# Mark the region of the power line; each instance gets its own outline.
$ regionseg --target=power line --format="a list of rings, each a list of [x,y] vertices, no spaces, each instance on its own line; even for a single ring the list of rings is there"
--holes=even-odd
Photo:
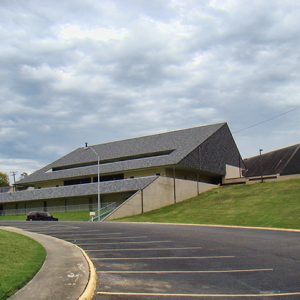
[[[261,121],[257,123],[255,123],[247,127],[243,128],[240,129],[232,133],[234,133],[235,134],[240,132],[257,126],[268,122],[278,118],[289,113],[298,109],[300,108],[298,107],[294,107],[294,108],[279,114],[272,117],[268,119]]]

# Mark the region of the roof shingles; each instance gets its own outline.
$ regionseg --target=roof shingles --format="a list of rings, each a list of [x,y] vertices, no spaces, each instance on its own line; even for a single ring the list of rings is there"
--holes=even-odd
[[[97,194],[97,183],[92,183],[88,184],[76,185],[57,187],[29,190],[9,193],[0,193],[0,203],[17,202],[21,201],[51,199],[69,197],[73,197],[95,195]],[[144,177],[112,181],[101,182],[100,185],[101,194],[117,193],[133,191],[136,191],[144,188],[155,180],[158,176],[151,176],[147,177]]]
[[[137,169],[178,164],[183,158],[223,126],[227,123],[216,124],[175,131],[132,139],[96,145],[92,146],[100,156],[101,160],[106,160],[129,156],[133,156],[150,153],[154,153],[162,151],[174,150],[170,154],[122,161],[109,163],[101,164],[101,174]],[[36,182],[79,176],[91,175],[97,173],[97,166],[88,166],[63,170],[52,172],[52,168],[54,168],[95,162],[97,160],[95,155],[91,150],[87,150],[82,147],[75,150],[18,182],[18,184],[28,184]]]

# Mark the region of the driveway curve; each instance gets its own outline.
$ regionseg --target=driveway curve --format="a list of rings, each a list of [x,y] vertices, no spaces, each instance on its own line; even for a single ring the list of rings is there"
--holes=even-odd
[[[126,223],[42,222],[0,222],[2,226],[15,226],[26,230],[50,235],[76,244],[86,251],[96,267],[98,278],[96,293],[93,299],[227,299],[300,299],[300,232],[291,232],[235,228],[223,228],[219,227]]]

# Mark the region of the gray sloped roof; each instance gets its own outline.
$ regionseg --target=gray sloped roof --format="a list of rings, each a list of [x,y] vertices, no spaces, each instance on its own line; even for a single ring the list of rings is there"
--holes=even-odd
[[[291,164],[292,160],[297,152],[299,152],[300,144],[295,145],[280,149],[250,158],[244,159],[245,169],[244,176],[249,177],[253,177],[263,175],[286,174],[295,174],[300,173],[300,160],[294,164]]]
[[[125,140],[102,144],[92,146],[99,154],[102,161],[107,161],[119,158],[124,158],[132,156],[149,155],[148,157],[117,161],[118,162],[109,162],[101,164],[101,174],[144,168],[155,167],[169,165],[173,165],[178,163],[193,150],[223,126],[227,123],[216,124],[175,131],[159,134]],[[91,150],[87,150],[82,147],[75,150],[18,182],[18,184],[27,184],[42,181],[64,178],[68,178],[76,176],[83,176],[97,173],[97,165],[80,167],[55,171],[51,172],[52,168],[58,168],[80,164],[91,163],[97,161],[97,157]],[[151,153],[161,153],[161,155],[151,156]],[[170,154],[164,154],[164,151],[170,151],[173,150]]]
[[[14,192],[0,193],[0,202],[6,203],[10,202],[27,201],[62,198],[69,197],[88,196],[93,195],[97,195],[97,183],[91,183],[89,184],[85,184],[68,186],[48,188],[29,190]],[[141,177],[137,178],[102,182],[100,184],[100,188],[101,194],[118,193],[123,192],[136,191],[144,188],[155,180],[158,176],[150,176],[148,177]]]

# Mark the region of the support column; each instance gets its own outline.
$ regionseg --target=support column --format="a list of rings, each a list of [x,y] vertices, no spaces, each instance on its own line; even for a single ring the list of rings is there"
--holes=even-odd
[[[197,172],[197,195],[199,195],[199,175]]]
[[[173,166],[173,178],[174,192],[174,203],[176,203],[176,183],[175,170],[175,166]]]
[[[143,215],[144,211],[144,202],[143,189],[141,191],[141,212]]]

